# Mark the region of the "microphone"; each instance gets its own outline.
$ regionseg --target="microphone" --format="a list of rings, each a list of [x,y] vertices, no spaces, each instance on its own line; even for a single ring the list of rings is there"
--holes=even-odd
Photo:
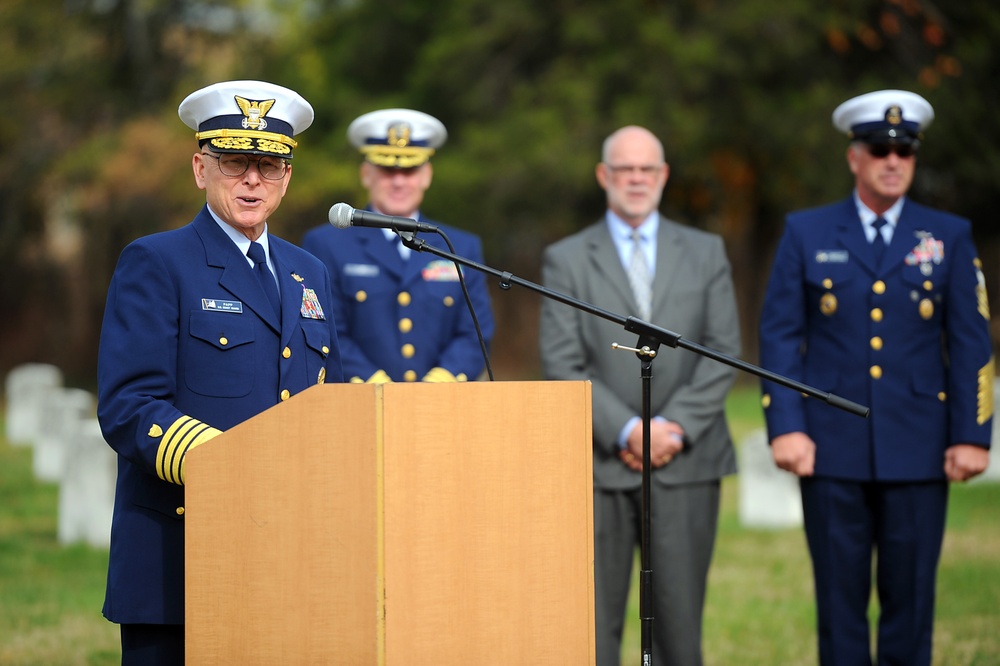
[[[342,229],[354,226],[390,229],[397,232],[427,232],[436,233],[440,231],[436,225],[419,222],[413,219],[386,215],[368,211],[356,209],[345,203],[337,203],[332,206],[328,215],[329,222],[336,228]]]

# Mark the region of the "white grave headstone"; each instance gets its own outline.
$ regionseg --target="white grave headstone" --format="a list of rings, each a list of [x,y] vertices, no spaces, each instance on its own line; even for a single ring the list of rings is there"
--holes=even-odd
[[[36,439],[33,460],[34,475],[37,479],[45,481],[58,481],[63,474],[65,452],[77,437],[81,421],[94,417],[95,399],[91,393],[82,389],[68,388],[58,388],[45,391],[45,404],[42,410],[44,416],[39,435]]]
[[[75,435],[66,450],[64,470],[59,487],[58,510],[58,539],[61,544],[84,542],[96,548],[109,548],[117,470],[117,455],[104,440],[97,419],[88,419],[80,422]]]
[[[28,363],[17,366],[8,372],[5,382],[6,410],[5,421],[5,437],[12,446],[29,446],[34,444],[40,432],[45,414],[45,396],[47,392],[63,385],[62,371],[53,365],[38,363]]]
[[[765,430],[759,428],[746,436],[740,444],[739,501],[739,514],[741,525],[748,528],[781,529],[801,526],[803,519],[798,479],[795,475],[777,467],[773,461]]]

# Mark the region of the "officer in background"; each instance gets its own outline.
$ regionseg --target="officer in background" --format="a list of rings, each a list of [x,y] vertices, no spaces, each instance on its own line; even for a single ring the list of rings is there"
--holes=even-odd
[[[261,81],[228,81],[189,94],[177,110],[182,120],[197,133],[198,147],[191,161],[196,186],[206,192],[206,204],[188,226],[138,239],[123,250],[111,281],[101,333],[98,367],[98,415],[105,439],[118,454],[118,471],[104,616],[121,625],[122,663],[147,666],[184,664],[184,485],[186,453],[221,433],[317,383],[343,381],[326,266],[303,250],[270,234],[269,224],[289,185],[294,136],[312,124],[313,108],[295,91]]]
[[[885,89],[848,100],[833,112],[833,125],[851,138],[845,157],[856,182],[852,195],[839,203],[790,214],[775,258],[760,323],[761,364],[769,370],[871,407],[868,420],[849,415],[791,390],[764,381],[763,404],[775,464],[800,476],[806,535],[814,570],[820,664],[871,664],[868,611],[872,582],[872,553],[876,554],[879,604],[877,664],[931,664],[936,573],[944,535],[949,481],[965,481],[986,469],[991,436],[994,370],[985,284],[968,220],[920,205],[907,198],[923,133],[934,117],[931,105],[916,93]]]
[[[485,362],[475,324],[469,312],[454,263],[425,252],[411,252],[392,230],[356,227],[340,229],[324,225],[306,232],[301,245],[328,265],[333,280],[334,312],[343,356],[345,377],[354,382],[443,382],[475,380],[484,370]],[[360,167],[360,179],[369,196],[368,210],[387,215],[414,219],[439,226],[453,243],[457,255],[479,263],[484,262],[480,238],[471,233],[439,224],[423,216],[420,207],[433,178],[432,156],[448,137],[441,121],[423,112],[406,109],[387,109],[366,113],[352,122],[346,135],[365,158]],[[469,294],[487,347],[493,335],[493,320],[485,278],[478,270],[463,270]],[[440,235],[421,235],[428,244],[449,250]]]

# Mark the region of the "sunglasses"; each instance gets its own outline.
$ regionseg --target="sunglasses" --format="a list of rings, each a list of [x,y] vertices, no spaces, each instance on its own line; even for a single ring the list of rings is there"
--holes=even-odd
[[[891,152],[896,154],[899,158],[908,158],[914,156],[918,150],[914,144],[880,144],[867,144],[867,150],[871,156],[879,159],[887,157]]]

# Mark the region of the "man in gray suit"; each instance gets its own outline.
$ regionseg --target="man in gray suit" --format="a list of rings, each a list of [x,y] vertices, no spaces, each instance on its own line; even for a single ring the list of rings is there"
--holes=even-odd
[[[544,250],[543,282],[547,287],[613,312],[638,316],[731,356],[740,353],[739,327],[729,264],[721,237],[672,222],[657,211],[669,173],[661,142],[644,127],[627,126],[608,136],[595,174],[608,199],[605,218]],[[721,478],[737,470],[723,404],[735,374],[730,367],[696,354],[663,346],[652,368],[651,479],[651,562],[653,573],[653,656],[659,663],[680,666],[701,664],[701,621],[719,511]],[[632,566],[641,535],[642,395],[640,364],[633,353],[612,350],[611,343],[633,344],[621,326],[548,299],[541,306],[540,349],[545,378],[593,382],[593,458],[594,480],[597,665],[617,665]]]

